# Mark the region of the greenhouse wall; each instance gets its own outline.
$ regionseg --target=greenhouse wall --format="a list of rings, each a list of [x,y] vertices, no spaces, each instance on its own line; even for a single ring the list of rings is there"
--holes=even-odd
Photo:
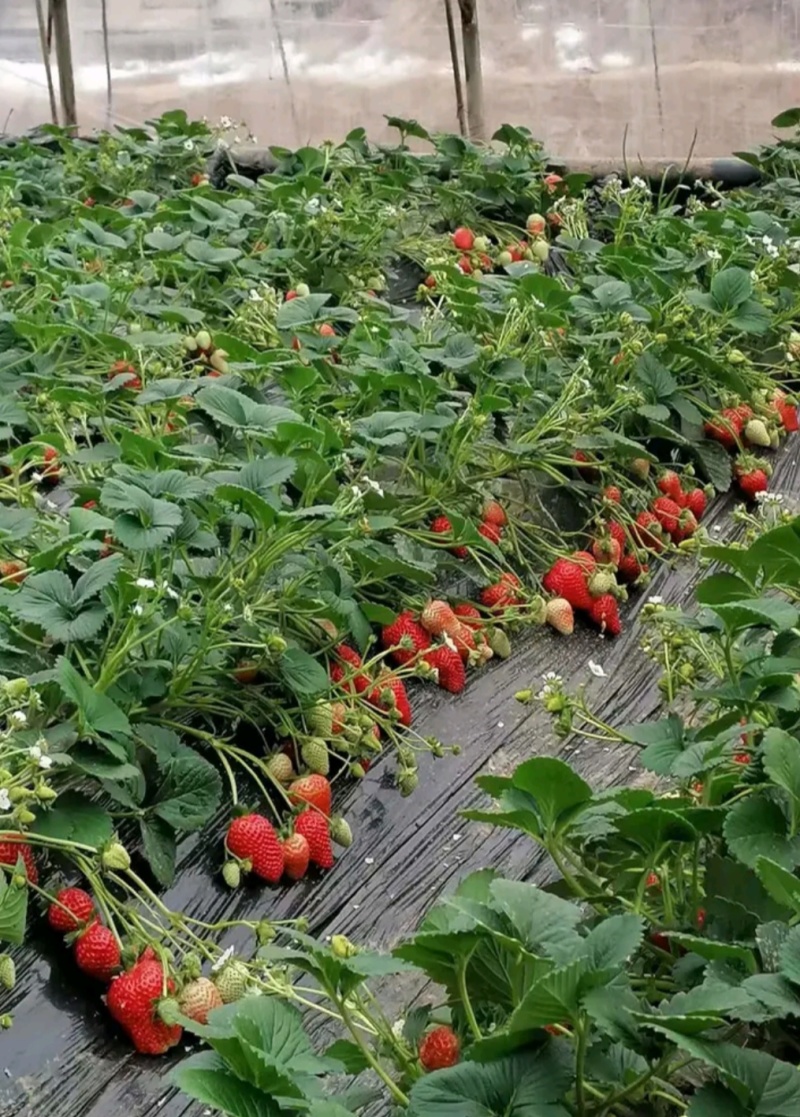
[[[106,0],[113,98],[109,109],[100,0],[68,0],[81,129],[137,123],[178,105],[214,120],[224,115],[245,123],[261,143],[295,145],[338,137],[361,124],[377,139],[386,134],[384,113],[417,118],[431,129],[456,129],[452,70],[441,0]],[[628,156],[685,158],[697,131],[696,154],[721,155],[766,138],[771,116],[800,100],[800,0],[478,0],[488,131],[505,121],[527,124],[555,154],[574,158],[621,157],[626,127]],[[17,132],[50,118],[34,0],[0,0],[0,130]]]

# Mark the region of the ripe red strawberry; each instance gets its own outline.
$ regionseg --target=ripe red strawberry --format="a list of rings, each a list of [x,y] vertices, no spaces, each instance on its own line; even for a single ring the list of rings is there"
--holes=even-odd
[[[491,542],[495,544],[499,544],[502,537],[502,529],[493,523],[481,522],[478,527],[478,533]]]
[[[419,1048],[419,1060],[424,1070],[429,1072],[454,1066],[459,1062],[460,1054],[460,1044],[458,1038],[450,1027],[443,1026],[435,1028],[424,1037]]]
[[[629,583],[635,582],[640,576],[648,572],[648,566],[641,564],[637,555],[633,552],[623,556],[619,564],[618,573],[622,580]]]
[[[254,683],[258,678],[260,672],[258,664],[250,660],[244,660],[239,662],[233,672],[233,676],[237,682],[243,685],[249,685]]]
[[[678,530],[678,525],[681,512],[680,506],[673,500],[665,496],[654,499],[651,509],[663,529],[667,534],[672,535]]]
[[[389,712],[393,709],[399,714],[399,723],[408,728],[412,722],[412,711],[405,687],[401,679],[389,673],[381,673],[373,689],[366,698],[367,702],[375,708]],[[385,695],[388,690],[391,695],[390,699]]]
[[[420,620],[422,626],[430,635],[439,636],[446,634],[453,634],[458,631],[460,623],[449,604],[440,600],[429,600],[423,609]]]
[[[252,872],[257,876],[275,884],[283,874],[283,853],[274,828],[266,818],[256,813],[252,813],[234,819],[229,826],[226,838],[226,847],[233,857],[250,863]]]
[[[663,550],[662,534],[663,530],[657,517],[651,511],[644,511],[638,515],[632,533],[642,547],[657,554]]]
[[[381,635],[382,645],[391,655],[392,660],[398,665],[403,666],[415,659],[418,653],[430,647],[431,642],[427,633],[409,610],[398,615],[395,621],[383,628]]]
[[[800,427],[800,421],[798,418],[798,409],[796,405],[788,402],[780,397],[776,397],[775,401],[775,406],[783,426],[786,432],[791,433],[797,432]]]
[[[284,872],[291,880],[295,881],[303,878],[307,872],[310,860],[310,848],[306,837],[300,833],[294,833],[282,842],[284,861]]]
[[[482,616],[479,610],[474,606],[468,603],[459,603],[453,607],[454,614],[458,617],[462,624],[466,625],[474,630],[479,630],[482,626]]]
[[[667,470],[662,473],[657,482],[658,489],[665,495],[677,503],[679,503],[683,491],[680,477],[674,470]]]
[[[583,450],[577,450],[572,455],[572,460],[576,468],[581,475],[588,480],[596,480],[598,477],[598,471],[589,456]]]
[[[592,553],[597,562],[604,564],[610,564],[617,567],[621,557],[622,547],[618,541],[609,536],[592,541]]]
[[[112,1017],[125,1030],[139,1053],[154,1055],[163,1054],[178,1043],[182,1034],[182,1026],[165,1024],[157,1015],[158,1004],[163,995],[165,987],[168,993],[174,991],[174,981],[166,979],[161,962],[152,956],[152,952],[147,951],[130,969],[112,981],[107,996],[107,1006]]]
[[[646,887],[649,888],[656,888],[656,889],[660,887],[660,879],[657,874],[651,872],[648,876],[646,882]]]
[[[310,861],[322,869],[329,869],[333,867],[334,861],[328,821],[316,811],[306,809],[295,819],[295,833],[304,837],[308,843]]]
[[[569,560],[580,565],[588,576],[595,571],[597,564],[595,557],[589,552],[584,550],[580,550],[574,552],[568,556]]]
[[[507,522],[507,517],[505,512],[501,505],[496,500],[488,500],[483,508],[482,517],[483,522],[495,525],[497,527],[501,528],[505,526]]]
[[[63,934],[67,934],[77,930],[80,926],[88,923],[95,913],[93,898],[85,890],[75,887],[69,887],[60,890],[55,897],[56,903],[51,903],[48,912],[48,922],[53,929]]]
[[[74,954],[76,963],[81,971],[100,981],[108,981],[120,966],[121,956],[119,943],[111,930],[95,919],[79,936],[74,945]]]
[[[363,665],[360,655],[353,649],[345,644],[339,644],[334,650],[334,654],[345,666],[344,668],[336,663],[330,672],[332,681],[343,684],[344,688],[351,693],[362,694],[374,684],[367,674],[358,671]]]
[[[705,909],[701,908],[696,911],[696,924],[699,930],[702,931],[705,925],[707,916]]]
[[[621,623],[619,618],[617,600],[610,594],[604,594],[594,600],[589,611],[590,617],[602,630],[611,636],[617,636],[621,631]]]
[[[603,494],[604,499],[610,502],[620,504],[622,499],[621,491],[617,485],[609,485],[603,490]]]
[[[473,232],[468,227],[458,227],[452,235],[452,242],[455,248],[462,252],[468,252],[472,250],[474,245],[475,239]]]
[[[563,598],[557,597],[547,601],[545,617],[546,622],[562,635],[571,635],[574,630],[574,614],[573,609],[569,602]]]
[[[464,255],[459,260],[457,266],[462,273],[466,275],[471,275],[473,270],[472,263],[468,256]]]
[[[664,934],[660,932],[655,932],[647,936],[652,945],[667,953],[671,953],[671,944],[669,938]]]
[[[745,752],[735,754],[733,758],[734,762],[739,765],[749,765],[751,762],[751,755]]]
[[[312,774],[295,780],[289,785],[288,792],[290,801],[294,804],[305,803],[321,812],[327,817],[331,814],[332,800],[332,795],[330,783],[324,776],[317,774]]]
[[[0,864],[15,866],[20,856],[24,863],[27,878],[33,885],[38,884],[38,871],[32,848],[23,840],[22,836],[6,833],[0,833]]]
[[[746,403],[742,403],[731,409],[737,414],[737,415],[742,423],[746,424],[749,420],[753,418],[754,414],[752,407]]]
[[[689,491],[686,495],[686,506],[693,515],[697,521],[701,520],[705,512],[707,504],[706,494],[702,488],[698,487]]]
[[[505,572],[501,576],[498,582],[483,589],[480,594],[480,600],[483,605],[495,612],[500,612],[507,608],[520,604],[522,600],[515,591],[520,585],[519,579],[513,573]]]
[[[697,531],[698,525],[697,521],[692,512],[687,508],[682,511],[677,530],[673,535],[674,542],[678,542],[690,537]]]
[[[768,478],[766,472],[760,468],[752,468],[748,469],[737,469],[735,474],[738,485],[743,494],[750,500],[754,500],[758,494],[768,489]]]
[[[336,332],[333,326],[328,323],[323,323],[318,328],[318,332],[321,337],[336,337]]]
[[[430,526],[430,531],[436,534],[452,535],[453,529],[451,522],[446,516],[442,515],[435,518]],[[468,548],[462,545],[458,545],[450,548],[451,553],[458,558],[467,558],[469,553]]]
[[[544,588],[547,592],[566,599],[574,609],[589,610],[592,604],[592,597],[588,587],[587,576],[587,569],[585,563],[577,562],[570,559],[560,558],[553,565],[544,577],[542,583]]]
[[[728,409],[704,423],[704,431],[708,437],[717,441],[730,450],[736,450],[744,425],[740,416],[735,409]]]
[[[434,649],[425,653],[424,658],[427,663],[438,671],[437,683],[443,689],[455,694],[460,693],[466,685],[466,674],[464,664],[460,655],[444,644]]]
[[[207,1024],[209,1012],[224,1005],[219,991],[213,981],[205,977],[200,977],[189,982],[182,990],[179,999],[179,1007],[183,1015],[201,1024]]]

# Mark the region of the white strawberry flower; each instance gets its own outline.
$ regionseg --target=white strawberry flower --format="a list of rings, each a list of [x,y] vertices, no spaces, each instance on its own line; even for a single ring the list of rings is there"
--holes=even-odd
[[[11,803],[8,790],[5,788],[0,788],[0,812],[7,812],[11,810]]]
[[[156,583],[151,579],[143,577],[138,577],[135,582],[136,587],[142,589],[155,589]]]
[[[22,709],[10,712],[9,719],[19,726],[24,726],[27,722],[27,714]]]

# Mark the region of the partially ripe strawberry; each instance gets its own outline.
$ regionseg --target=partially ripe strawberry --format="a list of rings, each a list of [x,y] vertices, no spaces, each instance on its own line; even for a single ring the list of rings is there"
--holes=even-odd
[[[424,1037],[419,1048],[419,1061],[425,1071],[430,1072],[454,1066],[459,1062],[460,1054],[460,1044],[458,1038],[450,1027],[443,1026],[435,1028]]]
[[[295,881],[303,878],[307,872],[310,860],[310,849],[307,839],[300,833],[294,833],[282,842],[284,861],[284,873],[290,879]]]
[[[188,983],[181,992],[178,1003],[183,1015],[203,1025],[208,1024],[208,1016],[210,1012],[223,1005],[223,1000],[215,984],[209,979],[205,977],[200,977]]]
[[[55,897],[55,902],[51,904],[48,910],[48,923],[56,931],[62,934],[66,934],[76,931],[79,927],[88,923],[95,913],[93,898],[84,890],[76,887],[69,887],[60,890]]]
[[[618,566],[621,556],[622,548],[619,542],[610,536],[592,541],[592,553],[594,558],[600,563]]]
[[[288,792],[290,803],[295,804],[305,803],[321,812],[326,816],[331,815],[332,801],[331,786],[327,778],[318,774],[312,774],[295,780],[289,785]]]
[[[318,332],[321,337],[336,337],[336,332],[332,325],[324,323],[318,327]]]
[[[574,630],[574,615],[573,608],[565,598],[556,597],[547,602],[545,616],[546,623],[563,635],[571,635]]]
[[[76,962],[81,971],[100,981],[108,981],[120,966],[121,956],[119,944],[113,933],[96,919],[79,936],[74,945],[74,954]]]
[[[621,491],[617,485],[609,485],[603,490],[603,494],[604,499],[612,503],[620,504],[622,499]]]
[[[253,873],[257,876],[272,883],[279,881],[283,871],[283,853],[275,831],[270,822],[263,816],[254,813],[234,818],[229,827],[226,838],[226,846],[231,855],[240,860],[249,862]]]
[[[460,623],[449,604],[441,600],[429,600],[422,611],[420,622],[423,628],[433,636],[450,635],[458,631]]]
[[[295,821],[295,833],[304,837],[308,843],[310,860],[320,868],[329,869],[333,867],[334,861],[328,821],[317,811],[308,809],[299,814]]]

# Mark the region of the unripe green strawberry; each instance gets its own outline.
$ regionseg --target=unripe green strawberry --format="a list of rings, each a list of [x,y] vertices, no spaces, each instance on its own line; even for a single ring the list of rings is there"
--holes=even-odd
[[[232,889],[238,888],[241,882],[241,871],[239,863],[231,860],[226,862],[223,866],[222,873],[225,883]]]
[[[341,816],[333,816],[330,820],[330,835],[332,840],[337,844],[344,848],[349,848],[352,843],[353,837],[351,828],[347,821]]]
[[[327,776],[330,769],[330,760],[327,745],[321,738],[312,738],[301,745],[301,756],[310,771],[316,774]]]
[[[13,958],[9,954],[0,955],[0,985],[8,990],[13,990],[16,982],[16,970]]]
[[[497,265],[501,267],[506,267],[513,263],[513,258],[510,252],[506,251],[502,251],[497,258]]]
[[[651,464],[649,460],[642,458],[637,458],[630,461],[630,468],[636,477],[642,480],[646,480],[650,474]]]
[[[198,349],[205,351],[211,350],[212,345],[212,339],[207,330],[200,330],[196,336],[196,344]]]
[[[110,843],[103,851],[101,855],[101,863],[104,869],[115,871],[124,871],[130,868],[131,863],[130,856],[125,848],[122,844],[115,840]]]
[[[494,655],[501,659],[506,659],[510,657],[512,649],[508,636],[502,629],[494,629],[487,632],[487,637],[489,645]]]
[[[537,238],[530,244],[530,250],[536,260],[543,263],[547,261],[549,257],[550,250],[548,242],[544,239]]]
[[[358,948],[344,935],[338,934],[331,937],[331,949],[334,956],[342,959],[346,959],[355,956],[358,952]]]
[[[744,436],[749,444],[762,447],[769,447],[771,444],[771,436],[763,420],[754,418],[748,421],[744,430]]]
[[[333,731],[333,712],[330,703],[320,702],[306,713],[306,720],[308,724],[310,732],[316,737],[325,738],[331,738]]]
[[[279,782],[283,783],[287,783],[294,779],[296,774],[290,757],[283,753],[276,753],[269,758],[266,766],[271,776]]]
[[[349,769],[349,774],[356,779],[363,779],[366,775],[366,771],[361,763],[355,762],[350,764]]]
[[[588,582],[590,592],[593,597],[597,597],[610,592],[616,587],[616,580],[612,572],[606,569],[597,569]]]
[[[397,774],[397,785],[402,796],[406,797],[412,794],[416,789],[419,783],[419,776],[417,770],[403,769]]]
[[[305,283],[300,282],[294,287],[298,297],[307,297],[311,292],[309,286]]]
[[[224,1004],[232,1003],[240,999],[246,994],[249,982],[249,972],[246,965],[236,960],[232,960],[226,964],[222,970],[214,977],[213,981]]]

